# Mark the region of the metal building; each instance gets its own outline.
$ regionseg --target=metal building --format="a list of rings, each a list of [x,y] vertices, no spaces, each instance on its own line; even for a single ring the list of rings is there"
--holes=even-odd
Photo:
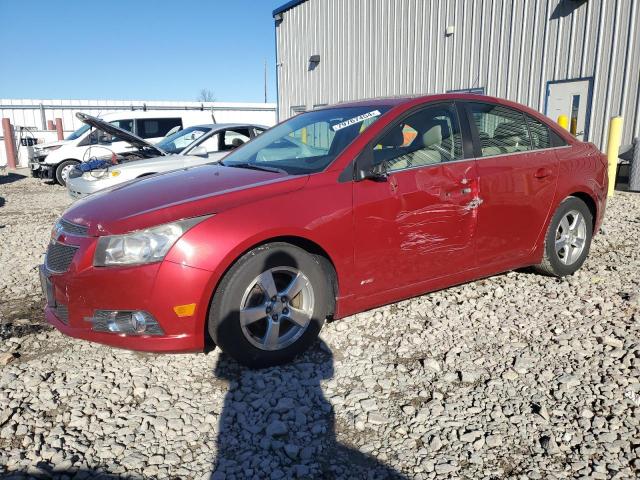
[[[624,117],[623,145],[640,135],[640,0],[293,0],[275,10],[279,119],[284,119],[302,110],[353,99],[410,94],[423,94],[470,90],[516,101],[532,107],[555,119],[562,113],[572,118],[578,138],[592,141],[602,148],[606,143],[608,119],[616,114]]]

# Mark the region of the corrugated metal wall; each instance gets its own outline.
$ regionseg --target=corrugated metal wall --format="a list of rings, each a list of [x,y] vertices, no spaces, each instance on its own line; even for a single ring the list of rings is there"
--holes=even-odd
[[[544,112],[547,81],[594,77],[589,139],[601,147],[606,143],[608,117],[621,114],[625,119],[623,144],[640,135],[640,0],[309,0],[282,13],[282,21],[276,23],[278,90],[280,120],[291,116],[295,107],[328,104],[354,99],[405,94],[426,94],[473,87],[484,87],[486,94],[516,101]],[[321,58],[319,66],[311,72],[308,68],[309,56],[319,54]],[[454,35],[445,36],[446,26],[455,26]]]

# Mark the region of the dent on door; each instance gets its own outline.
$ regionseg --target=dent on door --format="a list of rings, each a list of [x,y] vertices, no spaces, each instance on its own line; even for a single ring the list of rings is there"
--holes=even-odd
[[[385,183],[367,181],[356,183],[355,207],[356,253],[360,282],[364,292],[387,290],[448,275],[474,267],[472,239],[475,233],[477,210],[474,206],[474,200],[477,196],[477,179],[474,161],[465,161],[394,172]]]

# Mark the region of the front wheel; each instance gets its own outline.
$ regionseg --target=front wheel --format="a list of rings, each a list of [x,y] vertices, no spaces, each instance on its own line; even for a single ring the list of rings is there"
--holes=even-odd
[[[254,368],[263,368],[288,362],[305,350],[315,341],[330,309],[332,289],[320,258],[298,247],[285,243],[273,243],[258,247],[241,257],[224,276],[212,300],[208,322],[208,330],[211,337],[222,350],[244,365]]]
[[[70,172],[72,171],[79,162],[71,160],[67,160],[62,162],[56,167],[55,174],[56,182],[65,187],[68,180]]]
[[[568,197],[558,207],[549,225],[545,238],[544,257],[541,263],[535,268],[543,274],[560,277],[573,274],[582,266],[589,252],[593,231],[593,217],[587,205],[577,197]]]

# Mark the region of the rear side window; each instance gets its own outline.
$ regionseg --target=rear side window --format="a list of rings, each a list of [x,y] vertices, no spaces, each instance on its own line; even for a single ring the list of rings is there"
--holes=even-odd
[[[182,118],[157,118],[155,119],[136,119],[137,135],[143,139],[164,137],[171,131],[174,133],[182,128]]]
[[[481,153],[482,157],[516,153],[531,150],[531,141],[527,124],[523,113],[499,105],[489,104],[471,103],[470,107],[474,123],[477,130]]]
[[[532,146],[533,150],[550,148],[552,146],[548,127],[543,123],[527,115],[526,119],[528,124],[531,137]]]
[[[250,134],[249,129],[236,129],[232,130],[225,130],[223,135],[221,138],[219,150],[223,151],[228,150],[232,150],[240,146],[250,140]]]

